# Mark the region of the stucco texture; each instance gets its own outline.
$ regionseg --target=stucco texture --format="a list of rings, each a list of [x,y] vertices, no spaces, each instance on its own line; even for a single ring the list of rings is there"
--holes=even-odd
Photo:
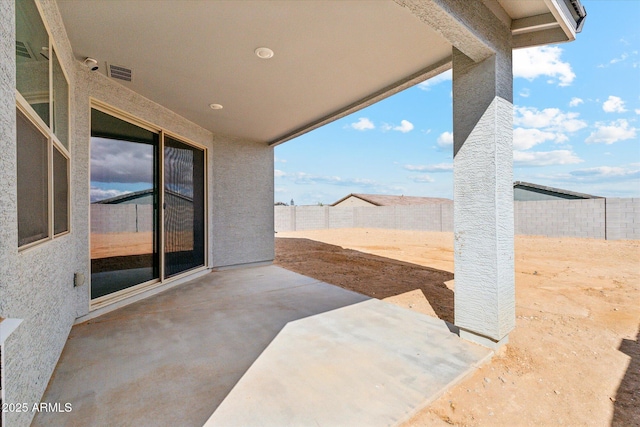
[[[89,312],[90,296],[90,229],[89,225],[90,175],[90,122],[91,98],[99,101],[181,137],[208,148],[208,210],[209,266],[236,265],[273,260],[273,149],[265,144],[219,137],[156,103],[137,94],[101,74],[91,72],[74,57],[55,0],[42,0],[38,3],[55,45],[59,60],[69,78],[70,102],[70,119],[71,233],[20,252],[17,248],[15,98],[15,14],[13,1],[0,1],[0,147],[4,153],[0,158],[0,288],[0,316],[19,318],[25,320],[6,342],[4,367],[6,402],[39,402],[63,348],[74,321]],[[6,423],[12,426],[29,426],[33,413],[6,413]],[[82,286],[74,287],[74,275],[77,271],[87,278]]]
[[[5,377],[5,402],[38,402],[47,385],[77,312],[75,303],[77,290],[73,286],[74,271],[83,271],[76,258],[76,234],[68,234],[20,252],[17,248],[17,226],[15,181],[16,171],[16,160],[14,155],[3,157],[2,172],[12,176],[2,176],[3,195],[9,200],[0,204],[12,211],[2,215],[0,223],[1,244],[0,265],[10,273],[1,275],[2,309],[0,316],[24,319],[22,323],[6,342],[4,371]],[[11,30],[1,37],[10,46],[0,64],[9,70],[1,72],[3,76],[9,75],[13,85],[8,96],[2,95],[3,105],[12,115],[11,127],[8,138],[1,138],[3,144],[12,144],[6,152],[15,153],[15,103],[13,93],[15,89],[15,32],[13,2],[1,2],[1,8],[9,7],[0,14],[1,26],[11,25]],[[56,42],[56,50],[60,62],[70,76],[70,86],[73,86],[73,61],[69,45],[64,41],[64,29],[55,25],[57,10],[53,2],[43,0],[41,4],[44,17]],[[19,426],[29,425],[32,416],[30,412],[23,413],[9,412],[5,414],[7,424]],[[72,229],[77,226],[72,210]],[[74,166],[72,161],[70,173],[74,174]]]
[[[510,90],[504,90],[512,78],[510,69],[511,55],[495,55],[479,63],[474,63],[460,51],[454,49],[453,67],[454,123],[454,246],[456,284],[455,301],[455,323],[462,329],[498,342],[503,339],[515,326],[514,237],[512,170],[512,119],[513,109]],[[509,67],[504,66],[500,61],[508,61]]]

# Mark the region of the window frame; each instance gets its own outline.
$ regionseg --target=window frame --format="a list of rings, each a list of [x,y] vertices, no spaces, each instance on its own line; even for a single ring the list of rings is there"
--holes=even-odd
[[[71,199],[72,195],[71,174],[72,165],[70,152],[72,139],[71,116],[72,87],[70,83],[69,74],[60,60],[59,51],[38,2],[34,2],[48,36],[48,48],[50,53],[48,63],[48,77],[49,91],[48,95],[49,107],[49,125],[44,121],[15,86],[15,94],[16,106],[47,140],[47,188],[48,192],[47,209],[47,237],[20,246],[17,242],[19,252],[36,246],[71,233],[72,215],[73,215]],[[55,149],[67,160],[67,174],[66,178],[67,196],[67,219],[66,230],[55,234],[54,181],[54,169],[53,165],[54,153]],[[53,70],[54,54],[67,85],[66,99],[67,103],[67,143],[70,147],[66,148],[54,132],[54,91]],[[19,167],[16,156],[16,167]],[[16,138],[16,145],[20,142]]]
[[[47,145],[46,149],[47,155],[47,161],[46,165],[47,169],[47,213],[46,236],[40,239],[22,245],[21,246],[18,239],[18,248],[20,251],[34,246],[51,239],[51,210],[52,202],[51,197],[52,183],[50,177],[50,170],[49,166],[51,162],[52,152],[50,148],[50,138],[43,120],[41,119],[39,115],[31,116],[25,107],[25,105],[18,102],[17,105],[17,109],[23,114],[25,118],[47,141]],[[17,152],[16,153],[16,167],[18,165]],[[29,105],[27,101],[22,98],[25,104]],[[18,142],[16,133],[16,142]]]
[[[158,182],[159,194],[158,202],[161,207],[164,203],[164,141],[166,136],[177,140],[185,144],[202,151],[204,156],[204,207],[204,264],[166,278],[164,257],[165,237],[164,228],[165,214],[164,209],[159,209],[158,228],[159,238],[158,242],[159,254],[159,278],[124,289],[93,299],[91,297],[91,286],[87,290],[89,298],[89,310],[92,312],[136,295],[179,280],[205,270],[209,268],[210,257],[209,220],[210,213],[209,206],[209,148],[175,132],[169,130],[163,126],[157,125],[124,110],[109,104],[93,97],[89,97],[89,112],[94,109],[152,132],[159,134],[158,157],[159,178]],[[91,248],[91,233],[89,233],[90,244]],[[89,229],[91,221],[89,212]]]

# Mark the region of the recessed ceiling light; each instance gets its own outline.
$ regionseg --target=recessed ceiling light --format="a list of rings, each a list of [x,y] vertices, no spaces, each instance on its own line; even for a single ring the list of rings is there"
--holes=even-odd
[[[223,107],[221,104],[217,104],[213,103],[209,105],[211,109],[215,110],[219,110],[224,108]]]
[[[260,47],[255,50],[255,53],[259,58],[263,59],[267,59],[272,58],[274,55],[274,51],[266,47]]]

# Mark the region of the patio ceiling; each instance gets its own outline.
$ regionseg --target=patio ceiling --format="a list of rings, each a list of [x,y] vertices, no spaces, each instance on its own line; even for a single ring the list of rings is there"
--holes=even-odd
[[[167,1],[95,0],[89,1],[57,0],[76,59],[91,57],[98,60],[100,73],[107,74],[107,64],[132,69],[132,82],[116,81],[211,131],[215,134],[273,143],[279,143],[450,68],[451,43],[404,7],[393,1]],[[522,2],[486,0],[486,4],[504,21],[514,26],[517,18],[516,32],[527,33],[529,28],[554,28],[570,38],[570,30],[560,28],[556,0],[533,0]],[[253,51],[264,46],[276,52],[272,59],[259,59]],[[546,21],[536,21],[529,25],[526,20],[533,16],[547,16]],[[224,105],[222,110],[213,110],[208,106],[213,103]]]

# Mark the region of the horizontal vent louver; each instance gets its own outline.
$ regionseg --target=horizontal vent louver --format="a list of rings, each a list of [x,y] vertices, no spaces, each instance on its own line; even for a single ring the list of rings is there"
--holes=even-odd
[[[16,43],[16,54],[17,56],[26,58],[30,59],[34,59],[34,57],[28,45],[23,42],[17,40]]]
[[[108,68],[109,72],[109,77],[129,82],[133,81],[132,80],[132,70],[124,67],[110,64]]]

